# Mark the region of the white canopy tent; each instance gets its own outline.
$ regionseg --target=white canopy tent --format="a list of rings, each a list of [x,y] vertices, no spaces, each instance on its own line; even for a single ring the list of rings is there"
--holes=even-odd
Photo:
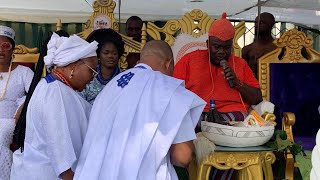
[[[261,8],[262,12],[268,12],[272,13],[275,17],[276,21],[283,22],[289,22],[294,24],[303,25],[315,28],[319,28],[320,22],[320,0],[269,0],[262,4]],[[235,19],[244,20],[254,20],[257,15],[258,9],[257,5],[250,9],[233,16],[231,18]]]
[[[158,20],[179,19],[185,12],[189,12],[193,9],[200,9],[214,17],[219,17],[222,12],[226,11],[230,19],[241,20],[246,20],[253,21],[257,15],[258,11],[257,5],[259,0],[122,0],[120,10],[122,23],[129,17],[135,14],[145,20]],[[53,1],[45,0],[12,0],[8,1],[0,0],[0,20],[40,23],[55,23],[59,19],[66,23],[71,22],[85,22],[93,11],[91,5],[94,0],[57,0]],[[269,12],[275,15],[277,21],[295,23],[317,28],[320,23],[320,0],[262,0],[261,7],[261,12]],[[115,10],[116,17],[118,17],[119,6]],[[118,6],[120,0],[115,0]]]
[[[246,20],[253,21],[256,17],[258,13],[258,0],[183,0],[185,1],[177,0],[150,0],[146,1],[142,0],[122,0],[121,13],[124,19],[131,15],[137,15],[144,18],[144,20],[160,20],[175,19],[181,17],[185,12],[189,12],[193,9],[200,9],[214,17],[219,17],[224,10],[228,14],[230,19],[241,20]],[[320,25],[320,0],[262,0],[261,7],[261,12],[269,12],[275,15],[276,21],[287,22],[312,26],[316,25]],[[115,12],[119,12],[117,8]]]
[[[20,22],[41,23],[56,23],[58,19],[62,19],[64,23],[74,22],[78,22],[82,23],[86,21],[93,11],[92,6],[84,0],[23,0],[0,0],[0,20],[5,21],[16,21]]]

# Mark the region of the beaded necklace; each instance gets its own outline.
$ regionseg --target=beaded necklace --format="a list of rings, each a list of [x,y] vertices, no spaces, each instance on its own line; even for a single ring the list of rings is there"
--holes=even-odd
[[[67,79],[58,71],[55,69],[52,71],[53,74],[57,76],[60,80],[68,86],[73,89],[71,85]]]
[[[4,88],[2,94],[0,98],[0,102],[1,101],[3,100],[6,93],[9,81],[11,73],[12,61],[9,67],[8,74],[9,72]]]

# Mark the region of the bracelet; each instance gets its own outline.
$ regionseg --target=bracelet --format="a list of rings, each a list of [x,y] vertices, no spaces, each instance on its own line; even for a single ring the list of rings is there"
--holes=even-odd
[[[235,87],[235,89],[239,90],[243,85],[242,81],[239,80],[239,85],[238,83]]]

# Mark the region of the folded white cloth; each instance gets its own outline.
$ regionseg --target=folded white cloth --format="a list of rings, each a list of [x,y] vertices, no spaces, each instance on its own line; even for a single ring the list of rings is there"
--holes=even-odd
[[[265,113],[274,113],[274,109],[275,105],[272,103],[268,101],[263,100],[263,101],[256,105],[253,105],[252,108],[261,116]]]
[[[96,51],[98,43],[94,40],[91,44],[76,35],[73,35],[69,37],[61,37],[55,33],[54,32],[47,46],[48,47],[47,56],[44,57],[44,61],[46,65],[50,67],[54,65],[59,67],[63,66],[67,66],[67,65],[77,61],[80,59],[90,57],[96,56]]]
[[[193,140],[193,142],[195,146],[195,151],[197,163],[199,166],[203,160],[211,153],[213,153],[216,148],[216,145],[214,143],[204,136],[202,132],[198,132],[200,133],[197,133],[197,139]]]

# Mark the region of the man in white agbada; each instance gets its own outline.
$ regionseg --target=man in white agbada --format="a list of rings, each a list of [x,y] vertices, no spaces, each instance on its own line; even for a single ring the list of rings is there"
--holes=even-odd
[[[94,103],[90,118],[90,123],[75,175],[75,179],[85,180],[89,179],[100,180],[173,180],[178,179],[172,164],[185,167],[190,163],[194,148],[192,140],[196,138],[194,130],[205,104],[203,100],[193,93],[185,89],[183,81],[171,77],[173,70],[173,58],[171,49],[169,45],[163,41],[151,41],[146,44],[141,53],[141,57],[140,64],[120,74],[110,81],[98,96]]]
[[[48,55],[44,57],[44,61],[47,66],[56,66],[53,72],[40,81],[36,88],[28,106],[26,118],[26,127],[24,143],[22,147],[14,152],[11,174],[11,180],[41,180],[72,179],[75,170],[82,146],[87,128],[88,120],[91,109],[91,105],[82,98],[76,91],[82,91],[85,87],[93,78],[93,73],[97,63],[96,52],[97,46],[96,42],[89,43],[75,35],[68,37],[60,37],[54,33],[51,38],[48,44]]]

